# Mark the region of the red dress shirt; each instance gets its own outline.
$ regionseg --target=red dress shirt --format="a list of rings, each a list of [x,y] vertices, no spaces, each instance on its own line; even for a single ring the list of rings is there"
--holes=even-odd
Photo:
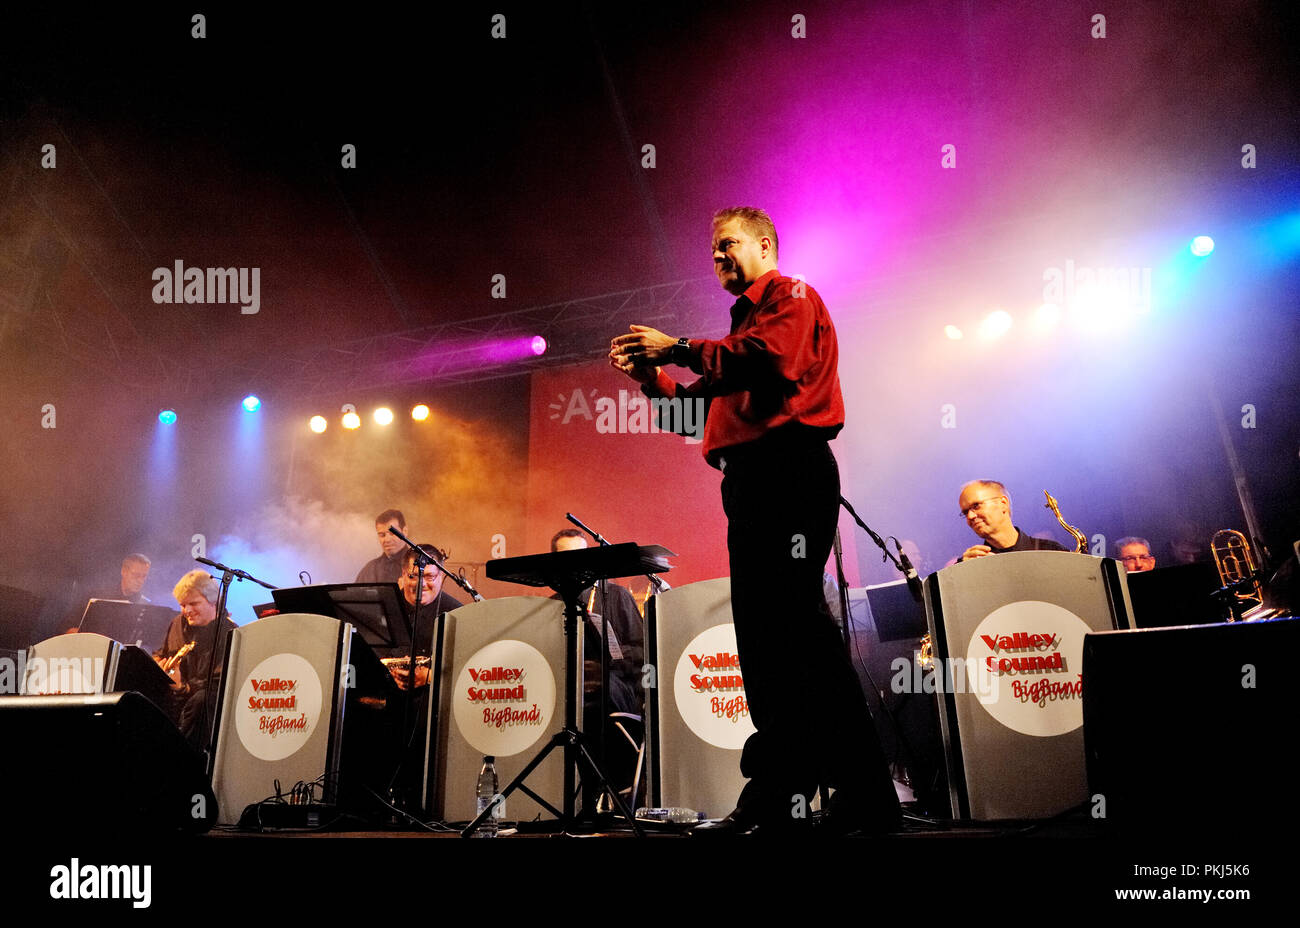
[[[838,376],[838,350],[834,326],[820,297],[811,286],[771,270],[755,281],[737,300],[731,310],[731,334],[720,340],[690,340],[688,367],[703,376],[689,385],[678,384],[661,369],[657,379],[642,387],[647,396],[706,398],[709,404],[703,435],[703,452],[707,461],[716,468],[728,450],[763,439],[775,430],[798,431],[829,440],[839,432],[844,422],[844,407]]]

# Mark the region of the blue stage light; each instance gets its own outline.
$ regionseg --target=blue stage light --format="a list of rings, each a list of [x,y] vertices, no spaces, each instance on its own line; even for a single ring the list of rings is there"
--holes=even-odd
[[[1212,238],[1206,235],[1201,235],[1194,238],[1191,244],[1191,252],[1198,257],[1203,257],[1208,255],[1214,250],[1215,244]]]
[[[242,404],[246,412],[256,412],[260,407],[260,399],[255,395],[249,395],[243,399]]]
[[[165,425],[173,425],[177,420],[177,415],[172,409],[166,409],[161,411],[158,415],[159,422]]]

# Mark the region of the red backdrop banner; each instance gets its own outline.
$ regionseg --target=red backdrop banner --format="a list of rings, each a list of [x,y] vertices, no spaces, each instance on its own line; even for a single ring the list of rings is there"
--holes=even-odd
[[[705,463],[699,443],[670,433],[646,431],[651,417],[637,408],[643,399],[635,383],[602,362],[537,372],[532,377],[525,549],[510,547],[506,553],[511,556],[548,550],[552,535],[569,526],[564,513],[571,512],[611,541],[663,545],[677,554],[665,579],[674,586],[728,575],[725,521],[718,490],[722,474]],[[857,557],[851,525],[842,512],[841,529],[845,550],[845,569],[851,585],[858,584]],[[623,581],[639,594],[645,582]],[[798,479],[798,475],[774,475],[774,479]]]

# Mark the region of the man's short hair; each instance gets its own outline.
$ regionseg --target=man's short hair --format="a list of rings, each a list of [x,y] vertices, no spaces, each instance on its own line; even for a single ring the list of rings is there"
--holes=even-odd
[[[150,566],[151,562],[148,557],[140,553],[132,553],[123,558],[122,565],[124,567],[128,564],[134,563],[146,566]]]
[[[405,530],[406,526],[406,521],[402,512],[397,509],[387,509],[379,514],[376,518],[375,524],[380,525],[395,521],[401,530]]]
[[[214,603],[218,600],[219,583],[213,576],[201,569],[196,569],[187,573],[178,581],[173,590],[173,596],[178,602],[182,602],[193,593],[197,592],[210,602]]]
[[[448,556],[448,552],[442,550],[431,544],[425,543],[418,545],[419,549],[429,556],[439,564],[444,564]],[[407,572],[413,564],[415,559],[415,552],[409,547],[405,549],[402,564],[402,573]]]
[[[1139,544],[1145,547],[1148,554],[1152,554],[1152,548],[1150,543],[1147,539],[1136,536],[1127,536],[1116,541],[1114,544],[1117,558],[1120,554],[1123,547],[1135,544]]]
[[[561,538],[570,537],[575,537],[585,539],[584,533],[577,529],[571,528],[561,530],[555,534],[551,540],[550,547],[551,552],[558,552],[558,542]]]
[[[979,479],[970,481],[963,485],[959,493],[964,491],[972,485],[976,485],[996,490],[999,495],[1005,496],[1009,499],[1009,495],[1004,484],[998,481],[989,479]]]
[[[724,224],[733,219],[740,219],[746,232],[756,240],[765,237],[771,238],[773,258],[779,258],[779,242],[774,223],[768,214],[760,208],[742,206],[718,209],[712,217],[712,227]]]

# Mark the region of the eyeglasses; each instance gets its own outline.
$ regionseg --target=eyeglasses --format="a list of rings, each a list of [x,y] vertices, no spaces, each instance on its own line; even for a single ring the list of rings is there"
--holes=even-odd
[[[1120,558],[1120,560],[1126,563],[1131,562],[1154,562],[1155,559],[1153,555],[1149,554],[1143,554],[1139,555],[1130,555]]]
[[[976,501],[961,511],[961,517],[966,518],[970,512],[980,512],[984,504],[996,500],[1001,499],[1004,497],[1000,495]]]

